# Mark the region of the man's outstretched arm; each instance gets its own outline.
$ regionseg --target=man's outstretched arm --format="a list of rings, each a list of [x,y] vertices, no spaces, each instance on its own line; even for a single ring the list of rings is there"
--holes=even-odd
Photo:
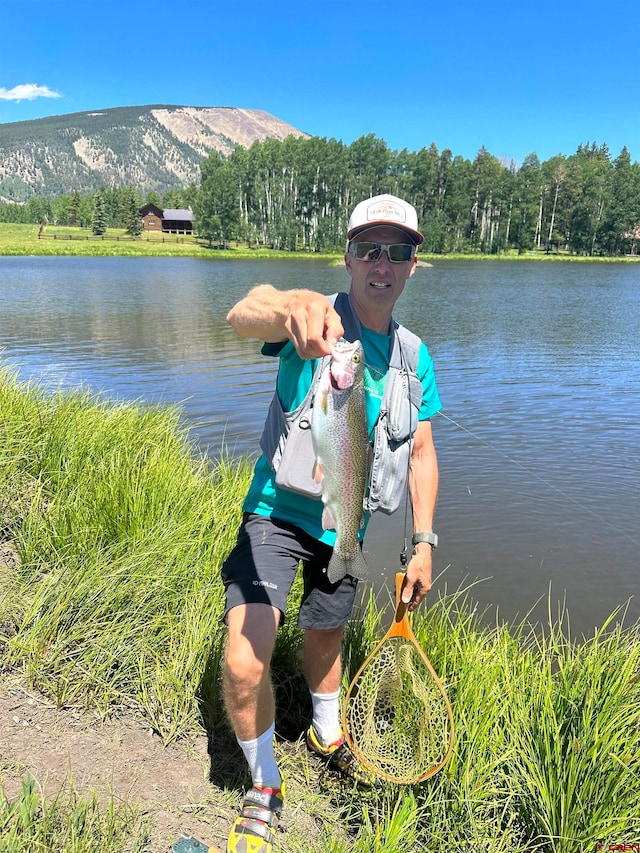
[[[317,358],[330,354],[331,348],[344,333],[341,319],[325,295],[309,290],[278,290],[268,283],[256,286],[229,311],[226,320],[240,337],[255,338],[270,343],[291,340],[302,358]]]

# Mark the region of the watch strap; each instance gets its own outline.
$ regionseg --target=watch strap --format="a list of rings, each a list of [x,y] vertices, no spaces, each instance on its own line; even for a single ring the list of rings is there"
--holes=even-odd
[[[414,546],[420,543],[424,542],[428,543],[435,549],[438,545],[438,537],[436,533],[430,532],[419,532],[413,534],[412,539],[412,545]]]

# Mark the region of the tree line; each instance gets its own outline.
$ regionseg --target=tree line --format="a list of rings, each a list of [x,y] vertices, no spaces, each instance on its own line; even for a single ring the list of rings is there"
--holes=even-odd
[[[27,224],[47,224],[65,226],[74,226],[91,229],[102,234],[108,227],[125,229],[134,235],[140,231],[142,225],[137,213],[144,203],[151,202],[164,208],[192,208],[198,190],[195,186],[168,191],[163,198],[156,192],[151,192],[143,196],[131,185],[120,187],[101,187],[94,193],[75,192],[70,195],[62,195],[54,197],[34,197],[24,204],[0,204],[0,221]]]
[[[503,162],[482,148],[472,161],[432,145],[415,152],[390,150],[384,141],[371,134],[348,145],[334,139],[318,138],[256,141],[249,149],[238,147],[226,158],[213,151],[202,164],[200,185],[171,191],[161,198],[152,193],[143,199],[136,195],[136,205],[150,200],[164,207],[192,208],[197,235],[216,244],[237,240],[252,245],[295,251],[331,252],[342,250],[349,212],[360,199],[388,191],[409,200],[416,208],[425,238],[423,250],[430,253],[472,253],[495,254],[509,250],[567,251],[579,255],[617,256],[636,253],[640,238],[640,164],[633,162],[626,147],[613,159],[606,145],[587,143],[570,156],[560,154],[542,163],[534,152],[519,165]],[[25,205],[0,205],[0,219],[22,215],[18,221],[51,222],[91,227],[98,195],[84,196],[77,194],[51,199],[33,199]],[[131,187],[100,189],[106,225],[129,227],[133,204]]]

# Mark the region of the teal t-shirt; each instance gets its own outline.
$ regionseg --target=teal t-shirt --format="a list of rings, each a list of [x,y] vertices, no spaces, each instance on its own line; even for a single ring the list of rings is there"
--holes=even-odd
[[[335,544],[336,532],[322,529],[323,502],[276,487],[273,472],[265,456],[261,455],[255,466],[253,479],[243,505],[245,511],[274,517],[296,525],[315,538],[331,546]],[[281,403],[285,411],[291,411],[302,403],[310,387],[317,361],[300,359],[291,341],[281,344],[264,344],[262,351],[264,355],[279,356],[280,362],[276,388]],[[370,439],[378,418],[388,371],[391,341],[390,336],[377,333],[363,326],[361,331],[365,358],[365,398]],[[422,344],[419,354],[417,374],[422,384],[423,394],[419,420],[427,420],[441,408],[432,361],[426,345]],[[369,514],[365,514],[365,524],[359,535],[363,538]]]

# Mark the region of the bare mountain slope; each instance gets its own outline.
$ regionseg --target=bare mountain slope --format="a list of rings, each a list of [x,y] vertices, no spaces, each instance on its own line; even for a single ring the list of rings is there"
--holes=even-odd
[[[22,122],[0,124],[0,198],[21,203],[34,195],[43,196],[92,191],[102,184],[109,186],[134,185],[140,192],[161,191],[199,181],[201,162],[213,149],[226,156],[237,146],[249,147],[254,141],[270,138],[283,139],[290,135],[305,137],[309,136],[264,111],[226,107],[152,106],[124,107],[63,115]]]

